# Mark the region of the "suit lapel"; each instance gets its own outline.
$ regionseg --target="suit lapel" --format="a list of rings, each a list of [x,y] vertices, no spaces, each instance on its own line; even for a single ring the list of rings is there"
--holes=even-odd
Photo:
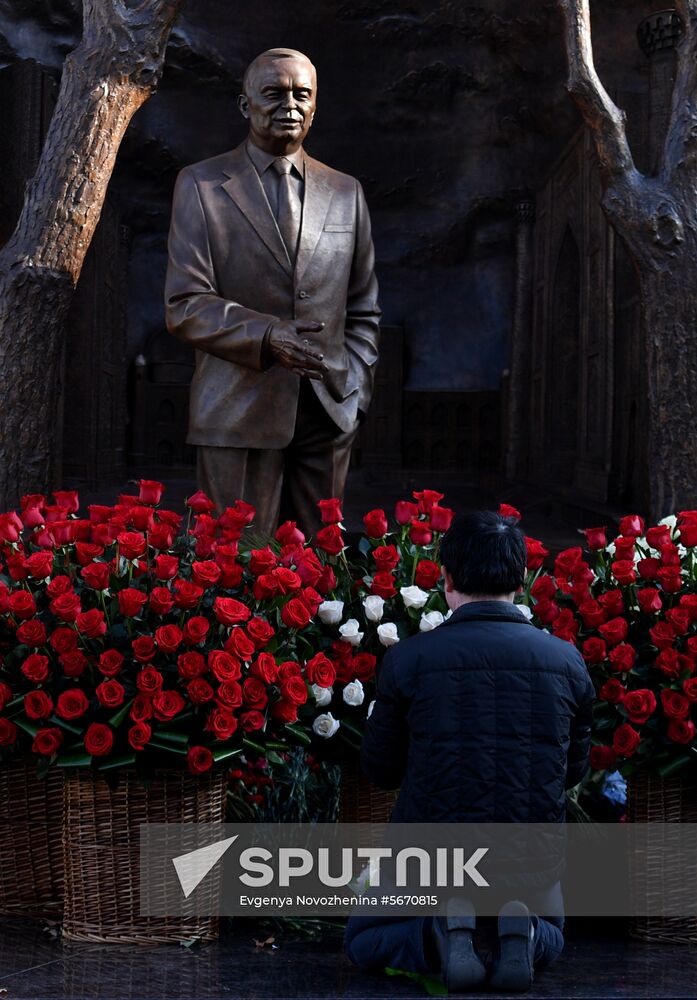
[[[283,241],[265,195],[260,179],[254,166],[247,154],[244,144],[234,150],[230,166],[223,171],[229,178],[221,186],[233,200],[286,273],[292,274],[292,265],[288,258]]]
[[[302,220],[296,264],[296,281],[300,280],[313,255],[321,235],[328,210],[334,191],[329,181],[329,171],[305,153],[305,182]]]

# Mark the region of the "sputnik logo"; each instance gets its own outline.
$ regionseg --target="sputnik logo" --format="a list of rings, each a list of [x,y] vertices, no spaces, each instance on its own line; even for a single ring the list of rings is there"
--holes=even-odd
[[[191,894],[222,857],[239,835],[235,835],[173,858],[172,861],[185,898],[188,898]]]

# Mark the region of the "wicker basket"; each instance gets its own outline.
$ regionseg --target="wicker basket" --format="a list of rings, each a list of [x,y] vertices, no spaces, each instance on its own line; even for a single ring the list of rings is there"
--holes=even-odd
[[[645,823],[697,823],[697,776],[691,771],[688,777],[678,776],[663,778],[647,773],[641,772],[629,778],[627,818],[630,822]],[[650,847],[645,857],[635,859],[631,873],[633,888],[642,907],[650,913],[652,908],[659,909],[659,900],[667,898],[673,884],[678,889],[684,884],[684,865],[659,849],[652,851]],[[697,943],[697,916],[657,917],[634,917],[630,922],[630,935],[638,940],[662,943]]]
[[[62,771],[51,769],[45,779],[37,779],[34,763],[18,761],[0,767],[0,841],[4,853],[0,870],[0,915],[59,918],[62,912],[63,878],[62,829]]]
[[[139,827],[144,823],[223,823],[228,772],[215,771],[196,777],[177,771],[160,771],[148,790],[140,783],[134,771],[124,770],[117,788],[111,789],[102,777],[90,771],[77,770],[66,775],[64,784],[63,839],[66,883],[63,936],[69,939],[94,942],[152,944],[217,939],[219,919],[192,913],[169,917],[140,916]]]
[[[345,823],[383,824],[388,823],[399,792],[393,790],[387,791],[370,784],[361,771],[357,762],[352,762],[342,766],[339,821]]]

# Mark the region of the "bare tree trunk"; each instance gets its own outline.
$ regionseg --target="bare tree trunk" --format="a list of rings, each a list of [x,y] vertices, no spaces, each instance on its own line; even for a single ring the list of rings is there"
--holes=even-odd
[[[66,59],[58,99],[36,173],[28,187],[23,209],[14,234],[0,253],[0,510],[14,505],[23,493],[47,490],[56,446],[57,406],[60,393],[60,362],[65,319],[100,213],[120,142],[134,113],[154,91],[163,68],[165,50],[172,24],[184,0],[83,0],[83,35],[80,44]]]
[[[613,104],[597,76],[592,54],[589,0],[559,0],[565,19],[570,92],[594,137],[604,191],[603,206],[611,223],[624,240],[636,268],[640,282],[646,367],[647,494],[652,518],[697,505],[697,435],[693,426],[697,413],[697,110],[697,0],[676,0],[675,4],[684,28],[678,51],[678,66],[667,135],[655,176],[646,176],[637,170],[627,142],[624,113]]]

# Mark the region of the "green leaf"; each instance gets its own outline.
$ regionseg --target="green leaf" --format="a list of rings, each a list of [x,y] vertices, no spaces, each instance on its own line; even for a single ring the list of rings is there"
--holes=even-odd
[[[129,710],[135,699],[132,699],[128,701],[111,716],[108,720],[108,724],[114,728],[120,727],[127,715]]]
[[[308,734],[302,729],[291,723],[287,723],[285,727],[299,742],[306,746],[310,745],[312,741]]]
[[[16,721],[16,725],[30,735],[30,736],[35,737],[38,731],[38,727],[22,719],[17,718]]]
[[[185,747],[184,747],[161,741],[153,736],[147,744],[148,747],[153,747],[164,751],[181,755],[186,755],[187,751]]]
[[[225,748],[213,751],[213,758],[216,762],[224,760],[239,754],[242,752],[242,748],[231,748],[225,749]]]
[[[354,723],[348,718],[342,718],[340,721],[342,726],[361,739],[363,738],[363,731]]]
[[[54,724],[77,736],[81,736],[83,731],[81,728],[72,725],[61,719],[55,715],[52,715],[49,721]]]
[[[183,745],[188,743],[189,737],[189,733],[176,733],[162,730],[158,730],[156,735],[157,739],[169,741],[178,744]]]
[[[243,740],[244,746],[261,754],[265,756],[266,748],[245,736],[244,735]]]
[[[98,769],[101,771],[107,770],[119,767],[124,767],[132,765],[136,763],[136,754],[134,751],[133,753],[120,755],[109,759],[100,765]]]
[[[92,761],[92,756],[85,753],[74,753],[59,756],[56,761],[57,766],[62,767],[86,767],[90,765]]]
[[[686,765],[691,762],[692,757],[688,754],[683,754],[672,761],[663,765],[657,769],[658,773],[661,777],[667,777],[674,774]]]

